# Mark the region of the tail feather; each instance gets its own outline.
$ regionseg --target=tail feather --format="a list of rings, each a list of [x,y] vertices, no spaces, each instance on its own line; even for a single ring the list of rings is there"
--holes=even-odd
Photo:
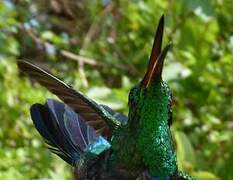
[[[31,108],[31,117],[36,128],[44,139],[45,141],[48,145],[48,147],[51,151],[59,156],[65,161],[70,164],[73,164],[73,160],[70,155],[70,154],[65,151],[63,145],[60,145],[59,141],[57,141],[58,138],[53,135],[51,131],[48,127],[46,123],[47,121],[51,121],[50,115],[48,109],[43,106],[44,105],[38,104],[34,104]]]
[[[96,134],[94,129],[87,125],[81,116],[73,111],[67,106],[62,103],[58,103],[57,101],[52,100],[48,100],[47,102],[47,106],[53,113],[57,120],[60,127],[60,128],[67,137],[71,140],[75,147],[80,148],[78,149],[84,150],[89,144],[93,143],[98,140],[99,135]]]
[[[45,105],[38,104],[34,104],[31,108],[31,116],[35,126],[41,135],[45,140],[49,147],[48,147],[51,151],[59,156],[68,163],[72,165],[76,165],[79,160],[87,155],[91,158],[98,155],[110,147],[110,145],[103,137],[96,133],[94,129],[86,124],[84,119],[65,104],[54,100],[48,100]]]
[[[57,135],[59,139],[57,140],[61,141],[61,143],[65,149],[67,149],[68,152],[77,152],[78,154],[82,153],[82,148],[78,147],[80,146],[75,146],[75,145],[71,140],[66,130],[66,128],[64,122],[66,121],[70,121],[70,119],[68,119],[64,118],[64,114],[66,113],[65,105],[62,103],[53,103],[53,100],[48,100],[46,104],[45,103],[46,110],[47,108],[50,114],[51,120],[52,121],[48,121],[48,124],[51,124],[50,128],[52,129],[49,131],[56,133],[53,135]]]

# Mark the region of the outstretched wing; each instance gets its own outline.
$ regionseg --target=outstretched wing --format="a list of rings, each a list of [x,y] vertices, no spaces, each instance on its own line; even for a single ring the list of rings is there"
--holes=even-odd
[[[60,98],[63,101],[68,105],[77,113],[81,115],[87,123],[89,125],[93,127],[96,131],[96,132],[101,134],[107,137],[111,137],[111,131],[119,126],[122,123],[116,119],[118,118],[113,116],[105,107],[99,105],[71,87],[52,75],[40,68],[28,62],[24,61],[18,61],[18,66],[21,71],[37,81],[38,82]]]
[[[35,126],[48,145],[50,150],[59,156],[64,160],[70,164],[74,166],[78,163],[80,159],[91,158],[95,158],[104,151],[110,148],[110,144],[103,137],[96,133],[93,128],[86,124],[82,116],[76,113],[69,107],[63,103],[53,100],[49,100],[44,105],[38,104],[34,104],[31,108],[31,116]]]

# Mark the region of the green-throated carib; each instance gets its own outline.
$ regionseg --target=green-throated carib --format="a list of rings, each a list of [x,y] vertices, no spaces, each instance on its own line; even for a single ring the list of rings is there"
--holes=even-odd
[[[193,179],[192,177],[184,173],[178,171],[174,146],[170,128],[172,122],[171,95],[171,91],[166,83],[162,79],[162,71],[165,57],[170,47],[169,43],[162,51],[162,43],[164,24],[164,18],[162,15],[157,29],[151,54],[147,70],[143,79],[134,87],[130,90],[129,97],[129,113],[128,117],[114,111],[110,108],[104,105],[98,104],[55,77],[40,68],[25,61],[18,61],[18,66],[21,71],[37,81],[61,99],[64,103],[54,100],[48,100],[44,105],[38,104],[31,105],[31,116],[35,126],[46,142],[50,150],[59,156],[68,163],[75,167],[75,179],[179,179]]]

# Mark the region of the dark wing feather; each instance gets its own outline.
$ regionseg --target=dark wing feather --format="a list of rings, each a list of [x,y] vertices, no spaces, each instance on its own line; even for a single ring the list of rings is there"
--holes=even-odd
[[[110,144],[101,136],[97,134],[93,128],[86,124],[81,115],[77,114],[73,110],[63,103],[53,100],[48,100],[45,105],[38,104],[34,104],[31,108],[31,113],[32,119],[37,129],[45,140],[48,145],[49,145],[49,149],[70,164],[73,165],[77,164],[81,158],[92,158],[106,150],[110,148]],[[88,153],[88,157],[84,157],[87,155]]]
[[[120,113],[113,110],[109,107],[105,105],[100,105],[107,111],[115,118],[119,121],[121,121],[119,122],[123,125],[127,124],[128,120],[128,117],[123,114]]]
[[[75,147],[85,151],[91,146],[95,146],[96,147],[100,145],[104,148],[106,148],[105,145],[109,147],[109,145],[105,139],[98,134],[97,134],[93,128],[86,124],[84,119],[81,115],[76,113],[69,107],[63,103],[53,100],[48,100],[46,104],[46,105],[51,112],[53,112],[54,117],[55,116],[61,130],[72,143]],[[101,142],[103,144],[98,144]]]
[[[67,143],[65,144],[69,143],[62,137],[61,132],[58,131],[57,126],[54,127],[53,124],[51,127],[51,123],[47,123],[53,121],[47,108],[40,104],[34,104],[31,108],[31,117],[36,128],[44,139],[45,139],[45,141],[49,146],[48,148],[54,153],[61,157],[64,160],[68,163],[72,165],[74,164],[74,161],[72,157],[76,156],[74,152],[73,147],[70,150],[66,148],[68,146],[64,144]],[[77,155],[81,155],[79,154],[77,153]]]
[[[101,134],[107,137],[111,137],[111,130],[117,128],[121,123],[109,113],[105,109],[83,95],[79,92],[75,91],[72,87],[66,84],[60,80],[38,67],[25,61],[18,61],[18,66],[22,72],[27,74],[49,90],[56,95],[68,105],[76,112],[84,118],[88,125],[92,126],[96,131],[96,132]]]

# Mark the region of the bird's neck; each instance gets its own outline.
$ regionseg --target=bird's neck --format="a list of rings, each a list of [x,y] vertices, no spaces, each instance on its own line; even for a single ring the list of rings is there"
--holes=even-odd
[[[144,97],[146,97],[140,113],[141,115],[139,119],[138,136],[138,143],[137,141],[139,151],[143,158],[143,160],[149,169],[150,173],[154,176],[166,177],[172,175],[176,172],[177,168],[176,161],[176,156],[173,145],[173,141],[171,135],[170,129],[168,124],[169,114],[170,107],[168,107],[169,97],[166,92],[164,92],[157,87],[157,89],[153,89]],[[155,86],[151,88],[156,88]]]

